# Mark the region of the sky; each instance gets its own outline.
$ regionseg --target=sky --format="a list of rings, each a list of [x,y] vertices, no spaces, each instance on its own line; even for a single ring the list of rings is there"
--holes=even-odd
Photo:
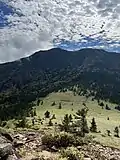
[[[37,51],[42,50],[47,50],[56,47],[62,48],[68,50],[78,50],[82,48],[97,48],[104,49],[108,51],[116,52],[120,52],[120,0],[0,0],[0,63],[16,60],[23,57],[30,55]]]

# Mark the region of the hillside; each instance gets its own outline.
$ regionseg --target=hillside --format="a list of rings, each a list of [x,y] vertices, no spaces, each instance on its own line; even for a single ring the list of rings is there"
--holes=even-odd
[[[29,103],[33,101],[39,97],[43,97],[52,92],[63,88],[67,88],[77,84],[82,92],[85,94],[87,89],[91,90],[91,94],[97,99],[104,99],[109,100],[114,103],[120,103],[119,95],[120,87],[119,82],[120,84],[120,55],[116,53],[109,53],[103,50],[91,49],[83,49],[79,51],[72,52],[59,49],[52,49],[48,51],[41,51],[36,53],[29,57],[21,59],[21,60],[9,63],[1,64],[0,67],[0,111],[2,120],[9,119],[20,114],[24,114],[31,108],[32,104]]]

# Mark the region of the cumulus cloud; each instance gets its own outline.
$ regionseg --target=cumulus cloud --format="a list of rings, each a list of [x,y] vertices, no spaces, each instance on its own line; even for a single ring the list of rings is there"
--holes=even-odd
[[[120,0],[71,0],[24,0],[0,0],[5,4],[11,8],[13,12],[12,14],[6,14],[5,16],[8,25],[1,28],[0,31],[0,61],[2,62],[14,60],[25,56],[29,55],[38,50],[43,50],[59,46],[68,49],[79,49],[85,47],[92,47],[108,49],[118,51],[120,47]],[[2,8],[1,12],[2,14]]]

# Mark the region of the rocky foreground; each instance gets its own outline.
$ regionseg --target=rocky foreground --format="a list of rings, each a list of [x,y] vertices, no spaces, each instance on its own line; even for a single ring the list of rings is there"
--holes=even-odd
[[[41,140],[42,134],[38,132],[21,132],[23,133],[18,133],[11,135],[7,133],[1,133],[0,136],[0,160],[39,160],[43,159],[50,160],[56,160],[58,157],[59,153],[57,149],[53,146],[51,149],[51,150],[46,147],[48,146],[43,145]],[[76,148],[82,152],[85,158],[83,159],[85,160],[120,160],[120,150],[114,148],[102,146],[103,145],[90,143],[87,145],[79,146]]]

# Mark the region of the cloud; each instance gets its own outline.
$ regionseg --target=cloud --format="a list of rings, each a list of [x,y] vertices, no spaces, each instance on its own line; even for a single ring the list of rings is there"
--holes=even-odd
[[[43,50],[48,49],[54,47],[64,47],[67,49],[73,48],[78,49],[85,47],[90,47],[103,48],[107,50],[112,50],[119,51],[120,45],[120,1],[118,0],[71,0],[24,0],[4,0],[0,1],[6,6],[6,11],[10,10],[8,15],[4,10],[5,25],[0,30],[0,61],[2,62],[14,60],[25,56],[33,53],[38,50]],[[0,12],[3,17],[3,8],[0,4]],[[0,20],[3,25],[4,22]],[[12,12],[10,15],[10,11]]]

